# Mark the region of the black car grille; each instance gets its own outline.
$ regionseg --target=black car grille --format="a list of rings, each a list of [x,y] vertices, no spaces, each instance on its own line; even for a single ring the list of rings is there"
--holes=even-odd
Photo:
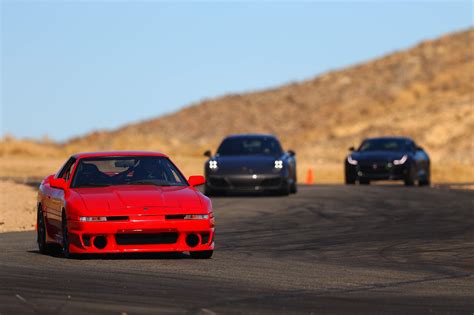
[[[227,187],[228,185],[227,181],[223,178],[212,178],[208,180],[212,186],[221,187]]]
[[[231,181],[231,185],[236,188],[254,187],[259,186],[259,181],[253,180],[235,180],[235,179]]]
[[[281,183],[281,179],[279,178],[275,178],[271,179],[266,179],[262,181],[261,186],[264,187],[270,187],[279,186]]]
[[[387,163],[385,162],[373,162],[375,163],[361,164],[360,167],[360,171],[364,173],[365,174],[384,174],[389,172],[390,168],[389,168]]]
[[[116,234],[115,238],[118,245],[136,245],[157,244],[173,244],[177,242],[178,237],[178,233],[170,232],[165,233],[147,234]]]

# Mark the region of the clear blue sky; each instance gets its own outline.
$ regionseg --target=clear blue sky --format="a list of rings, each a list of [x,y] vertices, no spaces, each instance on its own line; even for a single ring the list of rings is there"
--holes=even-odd
[[[435,38],[445,33],[465,29],[473,25],[473,1],[419,2],[322,2],[280,3],[258,2],[226,3],[123,2],[90,1],[84,2],[22,2],[1,0],[1,133],[22,137],[39,138],[46,134],[59,141],[98,129],[108,129],[175,111],[191,103],[229,93],[242,92],[273,87],[293,81],[307,79],[326,71],[340,68],[412,46],[421,40]]]

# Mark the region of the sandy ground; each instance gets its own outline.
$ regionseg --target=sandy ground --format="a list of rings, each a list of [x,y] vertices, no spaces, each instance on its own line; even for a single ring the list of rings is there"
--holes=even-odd
[[[1,194],[0,203],[0,232],[31,230],[35,228],[36,189],[29,186],[15,183],[11,181],[0,181],[0,190]]]

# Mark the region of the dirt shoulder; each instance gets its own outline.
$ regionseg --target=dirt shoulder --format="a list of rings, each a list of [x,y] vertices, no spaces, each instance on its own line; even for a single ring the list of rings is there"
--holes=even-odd
[[[4,232],[17,231],[31,230],[35,229],[36,201],[36,189],[27,185],[19,184],[12,181],[0,181],[0,233]]]

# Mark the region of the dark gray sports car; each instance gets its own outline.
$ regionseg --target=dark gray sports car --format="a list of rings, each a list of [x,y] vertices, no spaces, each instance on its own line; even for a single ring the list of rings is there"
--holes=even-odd
[[[400,180],[404,181],[405,185],[410,186],[417,182],[421,186],[430,184],[430,160],[428,154],[410,138],[402,137],[382,137],[378,138],[371,138],[364,140],[358,149],[350,148],[351,152],[346,158],[344,162],[345,166],[345,180],[346,184],[354,184],[357,180],[361,184],[368,184],[372,181],[377,180]]]
[[[229,192],[276,192],[282,195],[286,195],[297,192],[296,164],[295,153],[290,150],[286,152],[282,150],[280,143],[276,137],[271,135],[247,134],[243,135],[235,135],[225,138],[219,147],[214,157],[209,150],[205,152],[205,156],[209,157],[205,164],[205,174],[207,181],[205,187],[205,191],[206,195],[212,195]]]

